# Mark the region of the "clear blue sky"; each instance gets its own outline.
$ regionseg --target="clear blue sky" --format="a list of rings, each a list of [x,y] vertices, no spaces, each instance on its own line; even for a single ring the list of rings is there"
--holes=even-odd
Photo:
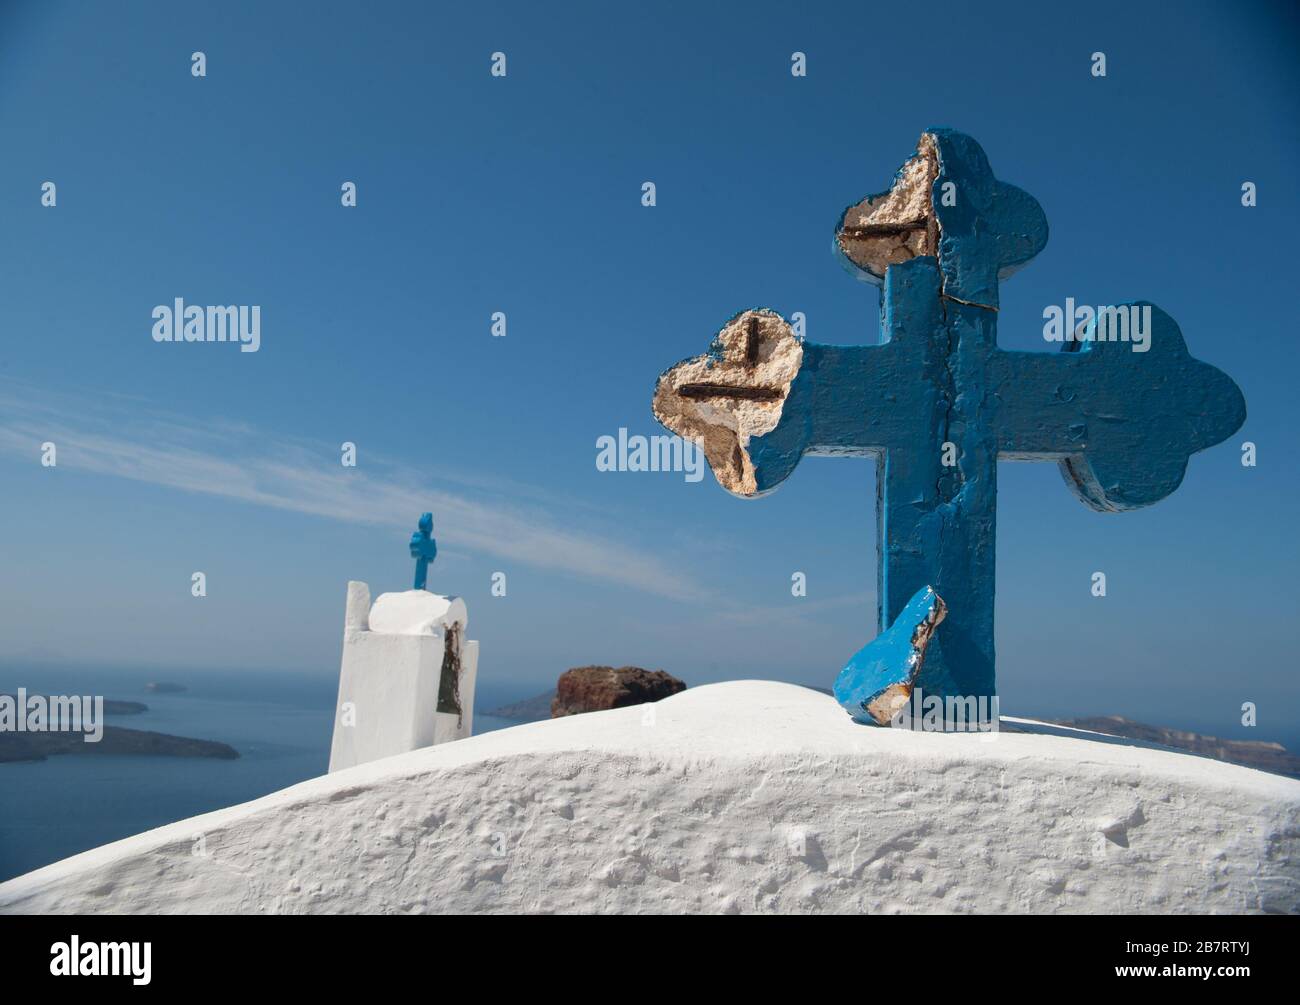
[[[25,665],[60,663],[337,671],[346,580],[365,579],[375,591],[409,587],[406,539],[421,508],[433,508],[440,551],[429,585],[467,597],[485,685],[538,691],[566,667],[595,661],[663,667],[691,682],[768,676],[824,685],[874,630],[874,466],[865,460],[807,459],[775,495],[752,503],[674,474],[597,472],[599,435],[658,432],[648,404],[659,371],[702,348],[730,314],[753,305],[807,313],[810,339],[841,344],[877,338],[878,291],[851,278],[830,256],[830,235],[844,206],[885,187],[926,126],[947,124],[979,139],[998,175],[1037,196],[1053,228],[1047,250],[1002,288],[1001,343],[1039,349],[1045,305],[1151,299],[1178,319],[1193,354],[1229,372],[1245,391],[1250,417],[1238,437],[1193,459],[1183,487],[1164,503],[1134,514],[1097,515],[1072,498],[1054,465],[1002,465],[998,533],[999,678],[1004,711],[1107,713],[1233,731],[1241,701],[1259,702],[1261,734],[1300,733],[1295,606],[1298,381],[1294,306],[1298,85],[1295,5],[1090,3],[1068,13],[1048,4],[405,4],[8,2],[0,6],[0,656],[11,687]],[[178,296],[196,304],[261,304],[262,350],[154,343],[150,310]],[[58,468],[40,467],[43,440],[59,443]],[[1258,467],[1241,467],[1239,442],[1258,443]],[[339,465],[341,442],[358,444],[358,468]],[[808,77],[789,75],[792,51],[807,52]],[[508,77],[489,75],[490,53],[507,53]],[[208,597],[190,597],[192,571],[207,573]],[[359,207],[341,208],[339,188],[357,182]],[[489,335],[492,312],[508,313],[508,336]],[[508,596],[490,597],[492,572],[507,572]],[[207,53],[207,78],[190,76],[192,51]],[[808,597],[790,596],[791,572],[807,574]],[[39,206],[45,180],[58,184],[57,208]],[[1094,570],[1108,574],[1107,598],[1088,592]],[[1240,206],[1245,180],[1258,184],[1258,208]],[[657,183],[658,206],[640,206],[645,180]],[[1095,50],[1107,55],[1106,79],[1089,74]]]

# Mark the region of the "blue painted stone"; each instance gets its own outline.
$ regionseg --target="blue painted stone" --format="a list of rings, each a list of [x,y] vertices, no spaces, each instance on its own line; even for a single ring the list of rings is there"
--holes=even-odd
[[[419,519],[417,530],[410,539],[410,555],[416,562],[413,588],[417,590],[426,590],[428,565],[436,558],[437,551],[436,540],[431,536],[433,523],[431,513],[423,513]]]
[[[998,284],[1046,245],[1047,221],[1037,202],[1025,192],[994,178],[981,148],[969,136],[934,128],[899,175],[898,185],[921,178],[921,218],[883,227],[872,224],[876,195],[844,213],[835,246],[851,269],[870,282],[883,282],[881,337],[876,345],[840,346],[802,342],[772,310],[743,311],[724,326],[708,354],[678,364],[660,377],[653,406],[657,418],[680,435],[698,438],[720,483],[736,493],[755,497],[776,488],[806,454],[871,457],[877,461],[878,631],[895,624],[917,592],[932,586],[949,610],[926,654],[926,669],[957,698],[995,695],[994,622],[997,461],[1055,461],[1074,495],[1095,510],[1114,512],[1150,505],[1170,494],[1181,482],[1189,456],[1234,434],[1245,419],[1245,401],[1237,385],[1217,368],[1191,358],[1176,322],[1152,304],[1149,350],[1135,353],[1126,342],[1065,341],[1057,353],[1010,351],[997,347]],[[793,358],[788,373],[772,361]],[[945,466],[945,443],[956,462]]]
[[[833,692],[836,699],[857,722],[887,725],[907,705],[922,674],[927,650],[937,625],[943,621],[946,611],[944,602],[928,585],[914,595],[890,627],[861,649],[849,660],[834,682]],[[943,694],[945,685],[927,673],[923,689],[928,693]]]

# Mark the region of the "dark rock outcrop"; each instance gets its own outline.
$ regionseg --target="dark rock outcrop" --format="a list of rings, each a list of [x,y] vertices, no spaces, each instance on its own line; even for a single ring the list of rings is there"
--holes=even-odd
[[[654,702],[685,690],[685,683],[662,670],[651,671],[635,667],[586,666],[571,669],[562,674],[557,683],[556,693],[551,705],[551,718]]]

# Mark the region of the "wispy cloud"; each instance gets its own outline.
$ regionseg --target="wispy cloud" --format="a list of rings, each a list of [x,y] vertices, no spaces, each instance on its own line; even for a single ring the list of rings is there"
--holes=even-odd
[[[460,548],[682,601],[712,600],[716,593],[685,579],[661,553],[589,529],[589,518],[580,529],[553,519],[544,507],[556,497],[551,493],[494,479],[448,478],[455,491],[429,484],[367,454],[366,469],[341,467],[335,446],[269,436],[243,424],[198,422],[159,410],[137,400],[108,395],[92,399],[56,396],[16,382],[0,382],[0,453],[35,459],[44,440],[57,443],[58,466],[341,521],[410,529],[415,514],[432,508],[440,534]],[[497,497],[504,491],[532,505],[502,504]],[[561,508],[570,514],[590,508],[566,502]]]
[[[795,631],[815,631],[819,622],[819,616],[844,609],[859,610],[874,616],[876,594],[870,591],[861,591],[856,593],[838,595],[818,600],[801,599],[780,605],[750,605],[743,608],[721,611],[716,614],[716,619],[733,625],[744,626],[764,626],[770,630]]]

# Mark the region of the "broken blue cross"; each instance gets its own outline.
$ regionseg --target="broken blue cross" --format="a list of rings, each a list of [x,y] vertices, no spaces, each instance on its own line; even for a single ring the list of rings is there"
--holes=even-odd
[[[418,590],[426,590],[428,565],[436,558],[437,551],[436,540],[431,536],[433,523],[431,513],[425,513],[419,518],[417,530],[410,539],[410,555],[416,562],[413,589]]]
[[[928,587],[940,596],[948,612],[933,628],[918,677],[898,660],[864,674],[850,661],[836,695],[854,717],[879,721],[867,708],[891,682],[941,697],[988,698],[996,694],[994,650],[994,544],[997,460],[1056,460],[1072,492],[1093,509],[1115,512],[1150,505],[1177,489],[1191,454],[1224,440],[1245,421],[1245,399],[1230,377],[1190,356],[1177,323],[1160,309],[1143,301],[1131,306],[1150,312],[1143,347],[1118,339],[1118,322],[1096,323],[1056,354],[1000,350],[996,337],[999,282],[1029,261],[1046,243],[1048,223],[1038,202],[1022,190],[995,179],[978,143],[946,128],[927,131],[888,192],[868,197],[843,213],[835,246],[852,271],[884,286],[881,342],[866,347],[807,344],[771,309],[744,311],[723,327],[707,354],[679,363],[660,377],[652,406],[656,417],[677,434],[700,441],[720,484],[743,497],[761,495],[784,481],[804,454],[873,457],[878,461],[878,631],[885,632]]]

